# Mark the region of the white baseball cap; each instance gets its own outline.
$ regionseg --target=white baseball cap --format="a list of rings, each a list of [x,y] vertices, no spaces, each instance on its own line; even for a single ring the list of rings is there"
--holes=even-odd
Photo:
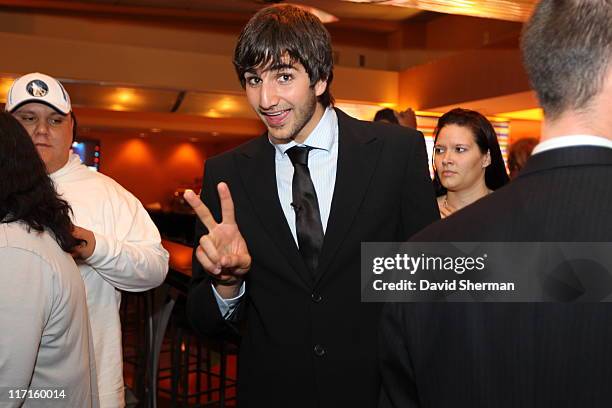
[[[4,108],[8,112],[12,112],[25,104],[33,102],[45,104],[62,114],[68,114],[71,110],[71,104],[69,95],[59,81],[47,75],[39,73],[30,73],[15,80],[9,90],[7,96],[7,101]]]

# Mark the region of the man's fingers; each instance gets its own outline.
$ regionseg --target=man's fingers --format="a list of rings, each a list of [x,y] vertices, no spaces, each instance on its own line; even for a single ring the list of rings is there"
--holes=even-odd
[[[206,206],[200,199],[193,191],[188,189],[185,192],[183,196],[187,202],[193,209],[198,217],[205,226],[210,231],[217,226],[217,224],[209,209]]]
[[[198,246],[196,250],[196,257],[204,269],[210,274],[215,276],[220,274],[221,268],[217,267],[208,257],[202,248],[202,247]]]
[[[233,202],[229,188],[226,183],[220,182],[217,187],[220,200],[222,216],[222,222],[225,224],[235,224],[235,219],[234,206]]]
[[[201,237],[199,242],[200,246],[203,250],[206,255],[210,260],[210,261],[216,265],[219,265],[221,257],[217,248],[213,242],[209,234]]]
[[[224,255],[221,259],[220,265],[221,264],[222,268],[227,269],[233,269],[240,273],[250,269],[251,259],[250,255],[246,254],[233,254],[229,255]]]

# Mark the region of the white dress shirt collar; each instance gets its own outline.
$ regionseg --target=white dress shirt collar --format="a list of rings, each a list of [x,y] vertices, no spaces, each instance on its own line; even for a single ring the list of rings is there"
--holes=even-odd
[[[284,154],[287,150],[296,145],[313,147],[312,148],[324,150],[329,152],[337,138],[337,116],[334,109],[328,106],[325,111],[319,122],[315,128],[302,144],[299,144],[292,140],[290,142],[281,144],[275,144],[270,141],[280,154]]]
[[[543,141],[536,146],[531,155],[554,149],[578,146],[596,146],[612,148],[612,140],[600,136],[588,135],[569,135],[565,136],[556,137]]]

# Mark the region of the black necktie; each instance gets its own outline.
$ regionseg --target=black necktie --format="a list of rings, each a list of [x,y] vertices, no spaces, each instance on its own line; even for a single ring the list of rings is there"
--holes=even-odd
[[[287,150],[287,154],[291,160],[294,167],[294,173],[292,183],[292,196],[293,200],[292,205],[296,215],[296,227],[299,250],[307,267],[314,275],[318,264],[318,259],[322,248],[324,235],[317,197],[308,167],[308,157],[309,151],[313,148],[305,147],[295,146]]]

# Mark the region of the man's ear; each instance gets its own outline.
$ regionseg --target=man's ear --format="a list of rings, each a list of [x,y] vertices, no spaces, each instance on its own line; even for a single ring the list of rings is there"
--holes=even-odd
[[[317,97],[322,95],[325,91],[327,87],[327,80],[319,80],[314,86],[315,93]]]

